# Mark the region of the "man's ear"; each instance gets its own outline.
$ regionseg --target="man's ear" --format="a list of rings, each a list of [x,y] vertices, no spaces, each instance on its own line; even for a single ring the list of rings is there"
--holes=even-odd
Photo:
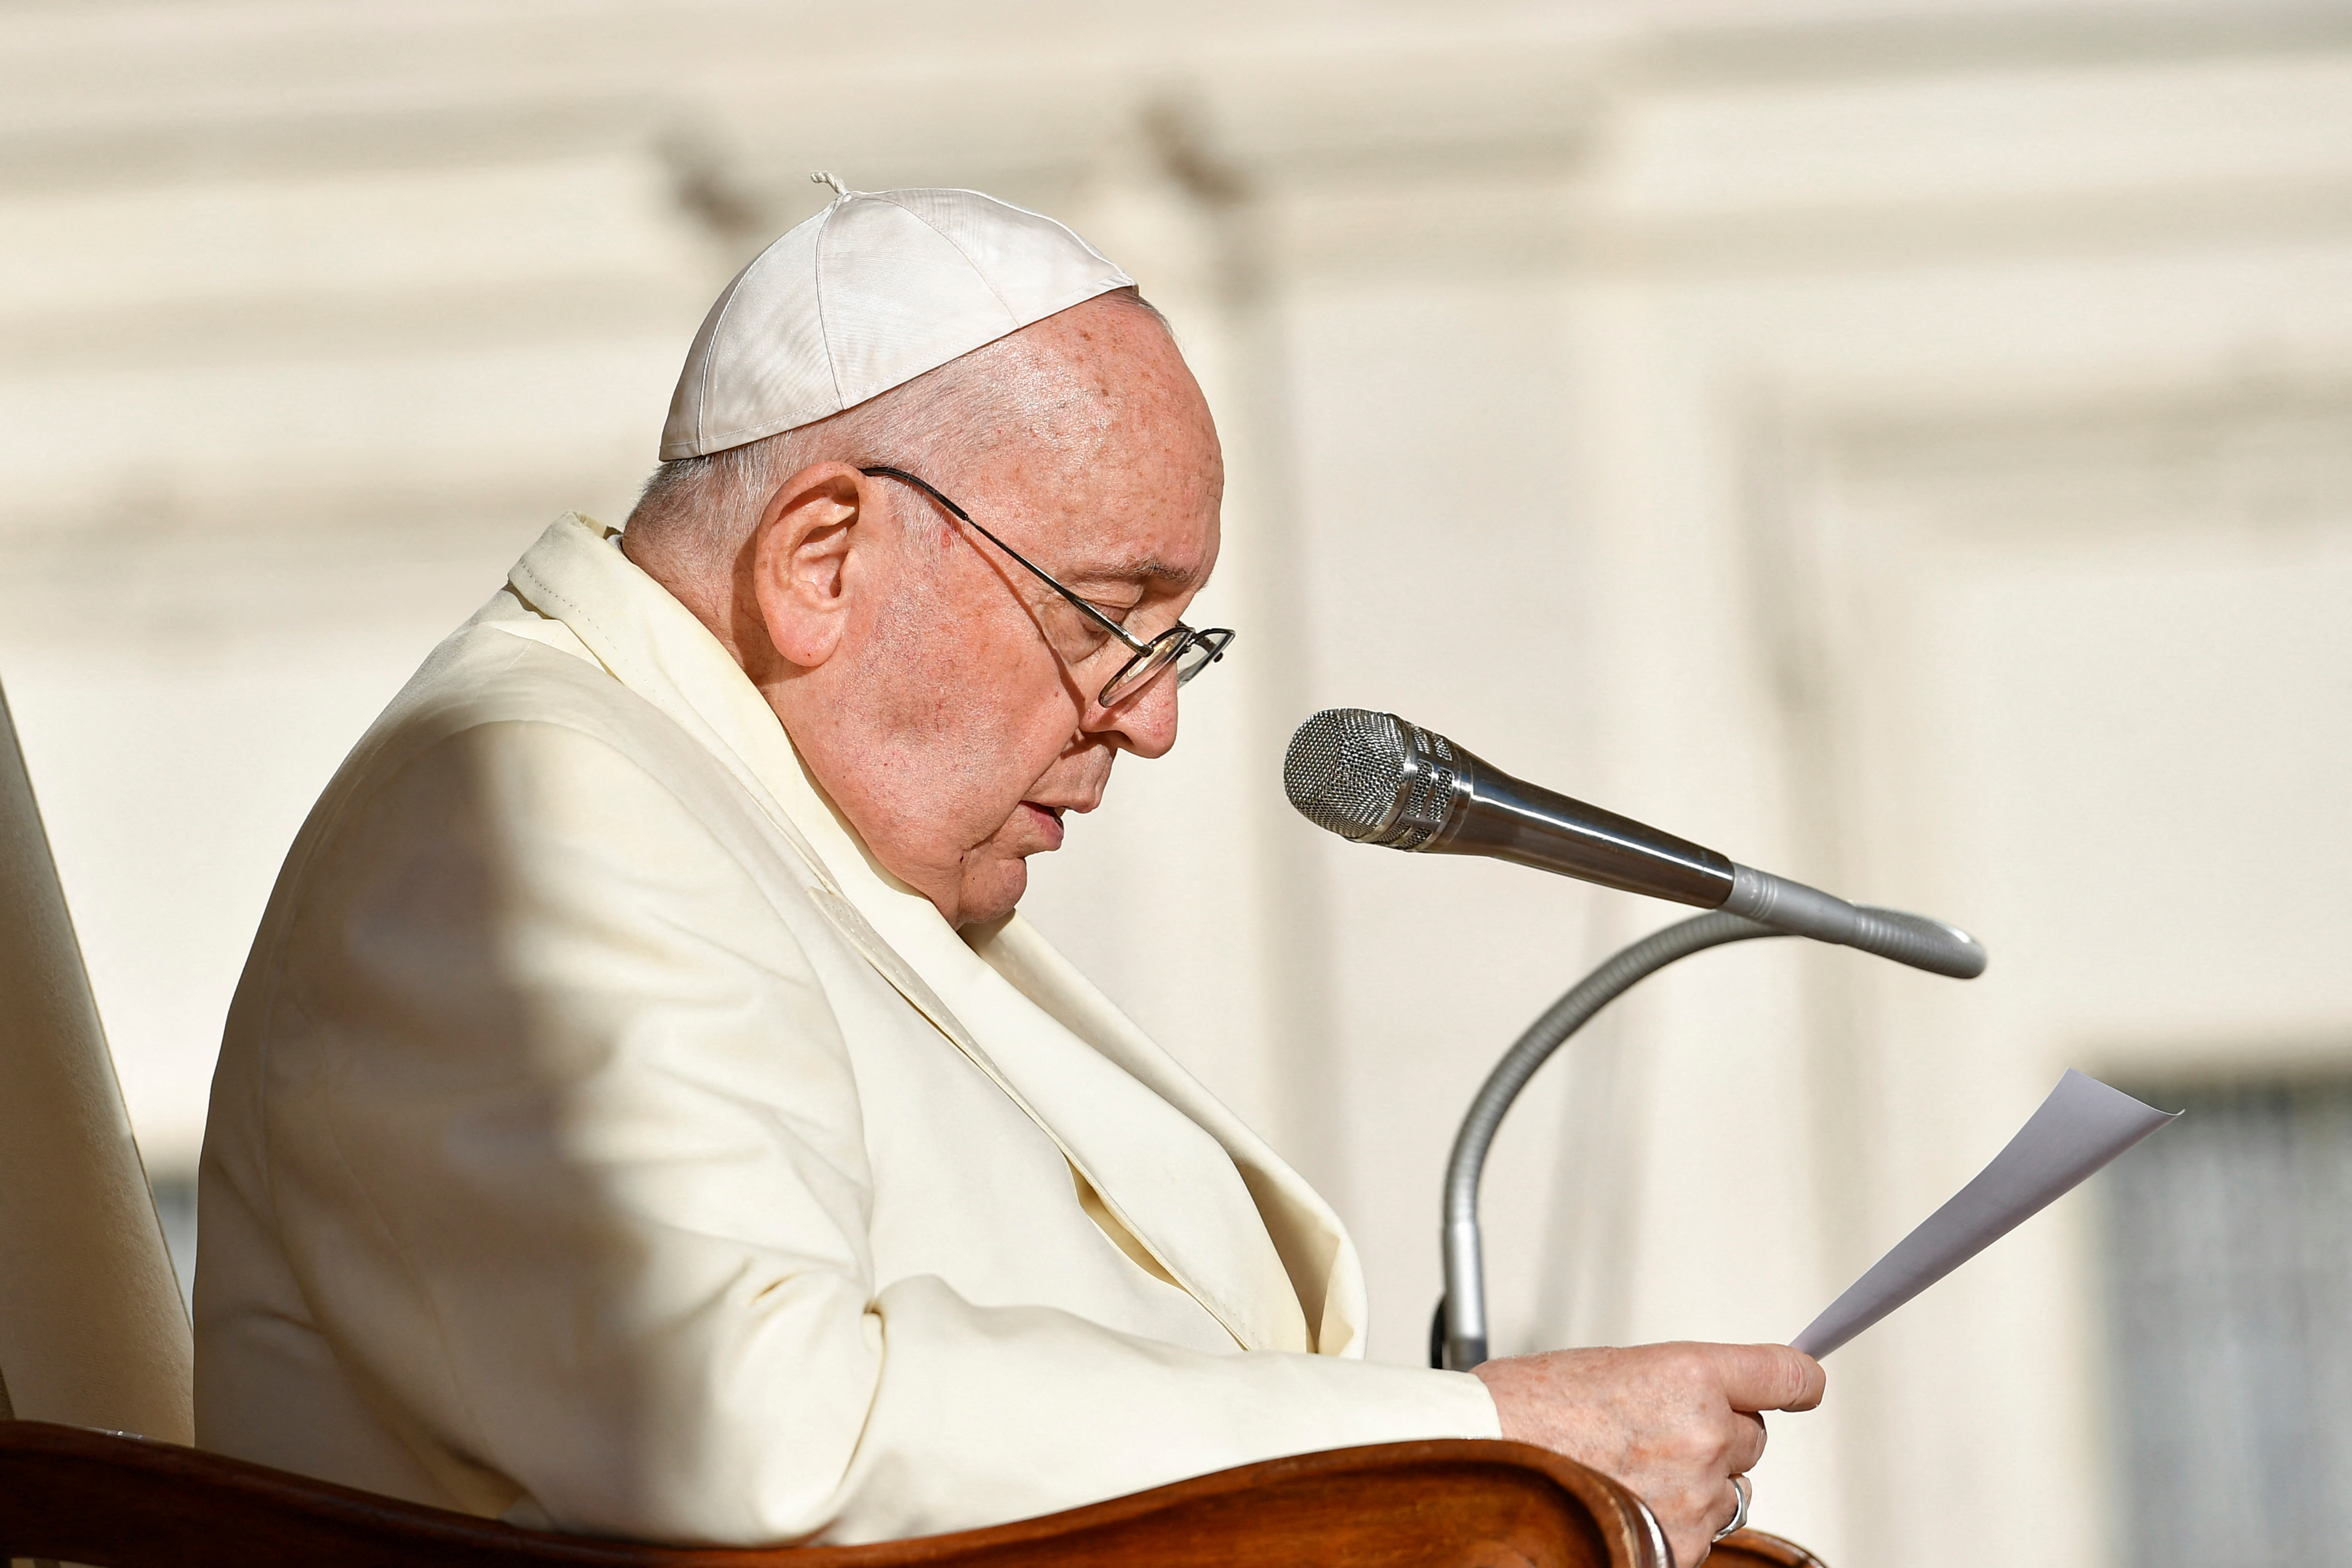
[[[855,467],[828,461],[799,470],[771,494],[752,538],[751,582],[760,616],[774,651],[791,664],[807,668],[821,665],[837,650],[846,627],[850,596],[849,560],[858,544],[865,481]]]

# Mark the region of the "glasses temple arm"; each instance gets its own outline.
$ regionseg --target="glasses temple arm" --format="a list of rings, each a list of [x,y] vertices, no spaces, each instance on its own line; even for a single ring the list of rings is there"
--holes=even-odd
[[[961,506],[919,477],[894,468],[877,467],[859,469],[867,476],[890,477],[916,487],[1008,555],[1071,604],[1076,609],[1118,639],[1124,646],[1139,655],[1148,651],[1150,645],[1136,640],[1132,635],[1070,588],[1064,585],[971,517]]]

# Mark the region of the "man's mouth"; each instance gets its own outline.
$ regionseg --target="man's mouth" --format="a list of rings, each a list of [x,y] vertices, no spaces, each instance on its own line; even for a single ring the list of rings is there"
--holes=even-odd
[[[1046,836],[1051,848],[1058,848],[1063,841],[1065,834],[1063,820],[1065,807],[1049,806],[1024,800],[1022,804],[1022,808],[1032,815],[1032,819]]]

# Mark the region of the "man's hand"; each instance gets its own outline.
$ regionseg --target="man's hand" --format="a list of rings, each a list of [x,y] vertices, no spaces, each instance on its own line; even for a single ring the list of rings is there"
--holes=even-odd
[[[1600,1471],[1636,1492],[1651,1508],[1667,1533],[1679,1568],[1696,1568],[1709,1552],[1715,1532],[1733,1519],[1738,1500],[1729,1477],[1748,1470],[1763,1454],[1767,1436],[1759,1411],[1812,1409],[1822,1400],[1826,1377],[1817,1360],[1785,1346],[1682,1342],[1619,1349],[1572,1350],[1490,1361],[1475,1369],[1495,1400],[1504,1437],[1548,1448]]]

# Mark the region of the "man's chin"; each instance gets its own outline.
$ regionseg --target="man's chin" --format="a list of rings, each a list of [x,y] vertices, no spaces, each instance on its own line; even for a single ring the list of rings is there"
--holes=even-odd
[[[956,924],[961,930],[1001,921],[1011,914],[1026,890],[1027,870],[1024,859],[1013,858],[992,862],[967,876],[960,899],[961,910]]]

